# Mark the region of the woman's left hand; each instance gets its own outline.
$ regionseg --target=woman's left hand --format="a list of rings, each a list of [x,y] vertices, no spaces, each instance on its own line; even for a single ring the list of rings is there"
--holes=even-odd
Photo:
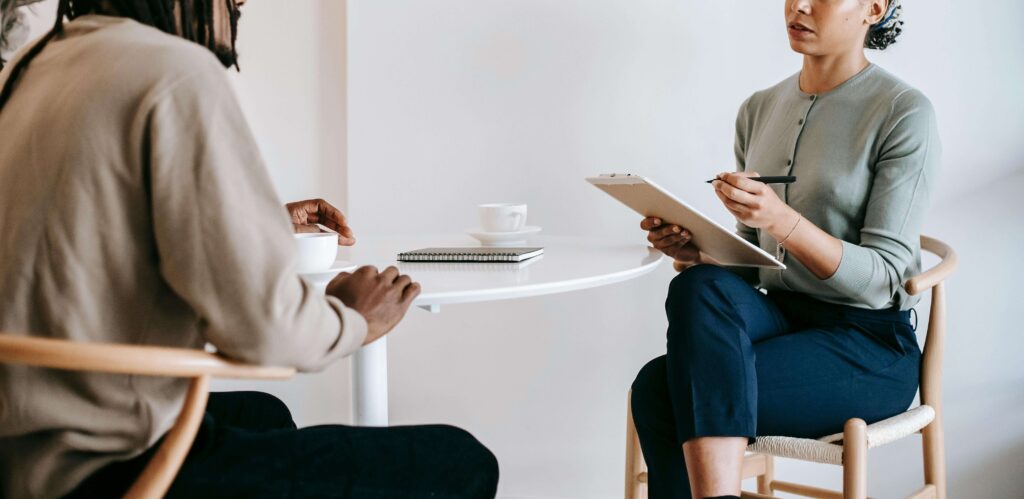
[[[352,230],[347,224],[345,216],[334,206],[322,199],[308,200],[288,203],[286,207],[292,222],[295,232],[324,232],[315,224],[320,224],[338,233],[338,244],[344,246],[352,246],[355,242]]]
[[[748,227],[766,229],[772,234],[776,234],[778,227],[790,227],[798,220],[800,215],[779,198],[773,189],[769,185],[750,179],[760,174],[744,172],[720,173],[713,183],[716,194],[730,212],[741,222]]]

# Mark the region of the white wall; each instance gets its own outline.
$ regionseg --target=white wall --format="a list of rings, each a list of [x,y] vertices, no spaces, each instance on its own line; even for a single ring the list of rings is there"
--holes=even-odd
[[[345,167],[343,1],[314,2],[253,1],[247,6],[239,43],[243,72],[233,78],[283,198],[323,195],[347,204],[358,234],[454,233],[473,224],[475,203],[504,200],[529,202],[532,220],[550,233],[641,239],[634,218],[581,181],[586,174],[625,170],[652,175],[725,223],[729,217],[699,180],[732,167],[733,117],[742,98],[799,70],[799,58],[788,50],[782,23],[782,2],[648,0],[354,0],[349,3],[349,151]],[[1024,17],[1024,4],[1010,0],[988,2],[984,12],[951,0],[906,2],[908,29],[901,43],[873,59],[929,94],[937,108],[946,152],[946,171],[927,230],[958,248],[963,265],[950,283],[950,338],[945,380],[950,497],[1020,497],[1017,476],[1024,467],[1024,431],[1017,416],[1024,411],[1024,340],[1018,330],[1020,268],[1009,263],[1024,253],[1024,217],[1012,201],[1024,188],[1024,97],[1019,87],[1024,75],[1024,41],[1016,24]],[[502,497],[612,498],[621,493],[625,391],[639,366],[664,350],[663,297],[671,272],[667,267],[645,278],[596,290],[511,302],[447,307],[439,316],[415,310],[391,337],[392,416],[395,423],[451,422],[468,428],[496,452],[502,466]],[[343,362],[324,372],[269,387],[291,404],[301,424],[349,420],[348,364]],[[913,489],[921,479],[916,438],[871,453],[871,495],[894,498]],[[787,462],[779,464],[781,476],[838,487],[837,469]]]

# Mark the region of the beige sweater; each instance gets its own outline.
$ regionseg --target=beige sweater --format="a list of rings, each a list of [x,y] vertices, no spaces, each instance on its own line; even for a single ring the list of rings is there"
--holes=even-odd
[[[315,290],[296,276],[291,228],[221,65],[207,49],[127,19],[88,15],[66,25],[67,36],[50,43],[31,65],[0,116],[0,329],[6,334],[28,334],[86,342],[103,342],[197,348],[210,341],[224,354],[243,361],[316,370],[360,347],[368,326],[359,314]],[[52,497],[64,494],[91,473],[114,460],[129,458],[153,445],[168,429],[183,401],[187,381],[177,379],[95,374],[0,365],[0,492],[8,497]]]

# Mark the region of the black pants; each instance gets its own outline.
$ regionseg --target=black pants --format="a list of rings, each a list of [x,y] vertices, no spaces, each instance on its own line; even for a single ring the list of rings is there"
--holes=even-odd
[[[773,292],[764,295],[725,268],[701,264],[681,272],[671,284],[666,305],[669,323],[666,355],[655,359],[642,368],[633,384],[632,412],[649,472],[649,491],[651,499],[691,497],[681,444],[696,437],[776,435],[815,438],[839,432],[848,418],[859,417],[870,423],[904,412],[915,396],[919,380],[920,352],[907,312],[895,310],[869,310],[820,302],[800,293]]]
[[[211,393],[205,416],[194,444],[169,492],[168,497],[215,498],[303,498],[307,497],[404,499],[425,498],[494,498],[497,489],[498,465],[494,455],[467,432],[450,426],[422,426],[370,428],[329,425],[297,429],[286,406],[273,396],[256,392]],[[121,497],[155,453],[155,447],[137,458],[105,467],[81,484],[70,497]]]

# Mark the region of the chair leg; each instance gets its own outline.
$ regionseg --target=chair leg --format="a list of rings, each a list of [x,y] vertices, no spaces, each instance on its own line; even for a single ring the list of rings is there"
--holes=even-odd
[[[639,479],[640,474],[647,470],[641,451],[638,437],[632,416],[631,405],[631,389],[627,397],[626,448],[625,491],[625,499],[647,499],[647,495],[646,484],[641,482]]]
[[[867,499],[867,446],[866,423],[862,419],[852,418],[846,422],[844,429],[843,450],[843,472],[844,480],[843,495],[844,499]]]
[[[175,423],[165,436],[163,442],[139,477],[125,495],[125,499],[158,499],[164,496],[171,485],[192,445],[204,415],[209,393],[210,376],[204,375],[192,379],[181,411]]]
[[[940,413],[937,412],[934,420],[922,430],[922,445],[924,464],[924,476],[926,484],[935,485],[936,499],[946,499],[946,478],[945,471],[944,438]]]
[[[922,365],[920,392],[922,404],[930,405],[935,411],[935,419],[921,430],[924,465],[924,477],[927,485],[933,485],[938,499],[946,499],[946,486],[941,379],[942,375],[942,363],[946,325],[945,284],[940,282],[932,290],[932,300],[927,337]]]
[[[757,477],[757,491],[759,494],[771,496],[773,493],[772,481],[774,480],[774,457],[769,455],[765,455],[765,472]]]

